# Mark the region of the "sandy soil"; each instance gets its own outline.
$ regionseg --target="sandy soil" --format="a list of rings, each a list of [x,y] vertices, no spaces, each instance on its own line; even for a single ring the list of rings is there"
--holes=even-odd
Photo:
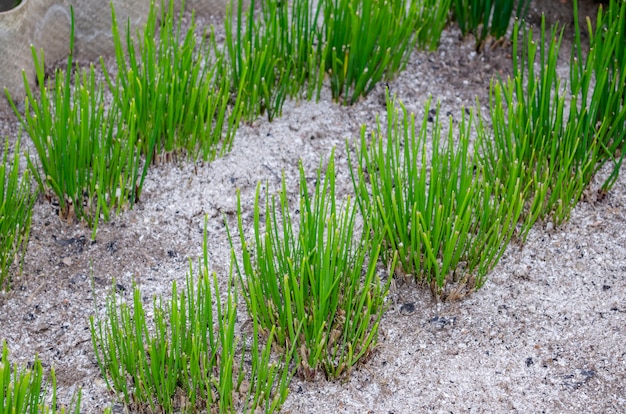
[[[539,223],[531,232],[526,245],[512,244],[482,289],[460,302],[438,303],[427,290],[398,280],[389,297],[390,306],[383,319],[378,347],[372,357],[349,377],[335,382],[294,380],[283,411],[292,413],[527,412],[566,413],[626,413],[626,180],[623,174],[607,197],[598,200],[592,188],[565,225],[555,228],[549,223]],[[290,194],[296,194],[298,159],[302,159],[307,172],[312,176],[322,157],[327,158],[335,146],[338,193],[343,196],[352,193],[347,164],[345,140],[356,138],[362,123],[373,127],[377,116],[384,113],[384,90],[382,84],[364,100],[349,108],[335,105],[326,94],[320,102],[287,102],[282,117],[269,124],[264,118],[240,128],[231,153],[211,163],[172,162],[150,169],[139,206],[108,223],[101,223],[94,242],[86,226],[60,221],[54,206],[42,199],[36,203],[30,240],[22,277],[14,281],[14,290],[0,296],[0,339],[8,341],[13,361],[26,365],[37,353],[46,367],[55,366],[63,402],[82,387],[84,413],[96,413],[113,403],[116,412],[124,412],[105,387],[94,358],[88,327],[88,316],[103,313],[104,299],[114,280],[122,298],[131,299],[133,280],[138,283],[148,304],[154,295],[169,295],[172,281],[183,284],[190,258],[195,261],[201,253],[203,217],[209,217],[211,267],[225,284],[228,274],[230,252],[222,218],[235,219],[236,189],[240,190],[248,224],[257,181],[264,181],[275,191],[284,170]],[[419,119],[429,95],[441,103],[441,112],[458,121],[464,108],[479,102],[485,115],[489,79],[510,73],[509,48],[504,46],[475,53],[472,39],[461,40],[459,32],[453,28],[445,32],[437,53],[415,52],[406,70],[388,86]],[[571,5],[549,0],[535,3],[529,20],[536,24],[540,10],[547,10],[550,19],[571,23]],[[0,114],[0,135],[16,139],[18,124],[12,114]],[[240,325],[246,321],[245,313],[240,313]],[[562,48],[570,48],[567,38]]]

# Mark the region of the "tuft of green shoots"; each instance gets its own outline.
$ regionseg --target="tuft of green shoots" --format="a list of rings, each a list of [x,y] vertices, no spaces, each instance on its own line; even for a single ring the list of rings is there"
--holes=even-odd
[[[57,405],[57,392],[55,370],[51,368],[50,375],[52,392],[50,405],[45,403],[47,394],[41,361],[36,356],[31,368],[24,369],[11,365],[7,343],[3,341],[0,362],[0,413],[21,414],[63,414],[67,412],[80,413],[81,397],[80,390],[68,407]]]
[[[84,219],[93,229],[93,238],[96,233],[98,221],[101,215],[108,221],[113,212],[117,213],[126,206],[132,206],[139,196],[140,186],[138,171],[141,162],[140,155],[135,149],[134,134],[135,122],[130,122],[125,129],[120,127],[120,110],[113,101],[109,109],[105,109],[103,84],[97,83],[93,66],[87,71],[73,71],[74,21],[72,9],[70,47],[66,71],[56,70],[54,84],[50,87],[46,86],[43,52],[40,57],[33,47],[32,52],[39,86],[38,97],[32,92],[24,73],[24,83],[27,95],[23,117],[7,93],[9,100],[22,125],[33,141],[39,160],[28,157],[30,168],[41,190],[49,197],[51,192],[57,197],[61,216],[69,219]]]
[[[417,37],[417,46],[423,50],[425,49],[433,51],[438,47],[442,32],[447,24],[449,12],[451,8],[452,0],[422,0],[416,3],[420,9],[415,29]]]
[[[216,273],[209,275],[207,237],[205,219],[204,254],[198,277],[194,276],[191,262],[185,290],[179,292],[174,281],[172,288],[172,300],[165,306],[161,299],[153,298],[153,326],[149,327],[139,288],[135,286],[132,306],[125,303],[119,304],[114,292],[107,298],[106,319],[96,321],[94,317],[90,318],[92,340],[97,360],[108,387],[123,396],[126,405],[135,409],[166,412],[195,412],[202,410],[226,412],[263,410],[276,413],[286,398],[291,375],[288,367],[295,349],[285,350],[283,360],[277,361],[271,357],[275,335],[270,330],[266,346],[261,346],[258,339],[260,335],[258,324],[253,324],[253,336],[249,342],[235,336],[235,325],[237,318],[237,292],[230,287],[234,284],[229,279],[225,302],[221,302]],[[251,359],[251,367],[243,363]]]
[[[404,68],[417,41],[418,22],[425,23],[426,19],[420,13],[422,9],[418,0],[375,1],[371,0],[323,0],[323,22],[317,42],[324,67],[330,77],[330,84],[333,98],[348,104],[352,104],[373,89],[375,85],[383,79],[391,78]]]
[[[6,139],[0,169],[0,290],[10,290],[10,269],[15,261],[19,262],[20,270],[28,241],[32,214],[32,208],[36,198],[31,192],[30,177],[29,170],[25,171],[23,176],[19,178],[19,162],[20,140],[19,138],[14,149],[14,155],[11,162],[9,158],[9,143]]]
[[[480,49],[488,35],[490,35],[497,39],[501,38],[506,34],[514,9],[518,18],[524,18],[531,0],[454,0],[454,16],[463,34],[473,33],[476,37],[476,43],[477,49]]]
[[[314,378],[318,370],[323,370],[328,378],[335,378],[349,371],[362,358],[368,354],[377,341],[378,328],[391,278],[382,284],[376,271],[382,235],[366,225],[357,236],[355,205],[349,198],[339,206],[336,201],[334,159],[332,153],[324,177],[318,169],[314,193],[309,193],[305,171],[300,163],[300,199],[297,222],[293,221],[284,178],[278,198],[266,194],[265,213],[261,212],[260,184],[257,188],[254,212],[254,240],[248,242],[244,233],[240,197],[238,197],[238,227],[243,255],[240,264],[233,254],[237,274],[242,285],[249,314],[266,331],[275,330],[277,343],[286,348],[295,346],[298,351],[300,376]],[[231,246],[233,240],[229,232]]]
[[[333,98],[350,105],[369,92],[381,80],[391,78],[403,69],[415,44],[434,49],[446,23],[450,0],[408,0],[379,2],[371,0],[322,0],[316,3],[309,0],[297,0],[290,2],[256,2],[252,0],[245,14],[242,2],[228,8],[226,22],[226,46],[234,90],[242,101],[244,119],[250,121],[266,112],[270,120],[281,113],[285,99],[304,95],[311,100],[314,95],[319,99],[326,74],[328,74]]]
[[[490,96],[492,122],[494,126],[494,141],[485,141],[482,153],[485,157],[484,162],[491,176],[503,178],[511,173],[511,166],[524,166],[522,174],[524,182],[530,184],[523,228],[521,234],[523,239],[536,220],[549,218],[557,225],[565,221],[587,187],[597,169],[603,150],[602,133],[608,125],[597,124],[587,114],[598,114],[593,102],[588,110],[585,83],[592,81],[588,72],[577,78],[577,69],[573,68],[572,83],[574,94],[567,110],[565,93],[557,73],[557,62],[563,30],[555,26],[548,33],[542,18],[540,38],[535,41],[532,32],[524,29],[521,50],[519,45],[520,29],[519,21],[514,24],[513,53],[513,78],[504,82],[492,84]]]
[[[612,164],[613,170],[603,185],[603,190],[607,191],[616,182],[626,150],[626,1],[611,0],[605,13],[603,6],[599,8],[594,29],[591,20],[587,18],[588,32],[590,36],[588,50],[584,54],[578,22],[578,12],[577,1],[574,1],[575,38],[570,67],[570,84],[572,95],[578,98],[578,103],[569,115],[581,125],[581,144],[578,152],[586,152],[592,143],[597,142],[602,148],[598,155],[596,170],[601,168],[607,161]]]
[[[196,37],[194,15],[186,32],[181,27],[184,4],[181,8],[181,14],[175,22],[174,2],[168,2],[169,8],[162,1],[160,20],[155,4],[152,0],[146,24],[134,43],[128,25],[124,44],[120,35],[114,9],[112,5],[112,29],[117,67],[115,79],[105,70],[107,82],[116,102],[121,109],[123,123],[136,125],[137,145],[147,159],[146,166],[183,149],[192,158],[212,159],[230,149],[240,117],[238,106],[229,106],[231,81],[226,70],[224,57],[217,48],[213,31],[204,34],[199,45]]]
[[[416,128],[414,114],[408,115],[403,106],[388,98],[386,138],[379,123],[369,143],[364,126],[354,162],[350,160],[352,180],[362,214],[371,222],[371,227],[384,232],[383,257],[387,261],[397,252],[401,271],[414,276],[417,281],[430,286],[433,293],[440,298],[452,300],[481,287],[485,282],[487,274],[498,262],[513,234],[523,206],[523,184],[518,175],[512,174],[508,178],[491,177],[483,165],[477,162],[470,149],[471,120],[462,119],[458,129],[459,137],[455,138],[451,119],[447,136],[442,138],[442,127],[438,110],[431,129],[425,115],[420,128]],[[485,131],[479,131],[479,139],[486,139]],[[430,106],[429,102],[424,109],[427,115]],[[429,151],[427,145],[433,145]]]
[[[314,45],[320,6],[313,10],[313,3],[309,0],[296,0],[289,2],[269,2],[252,0],[245,14],[242,1],[238,1],[236,11],[230,2],[225,20],[226,38],[225,43],[229,59],[230,75],[233,80],[233,86],[240,96],[244,120],[251,121],[266,112],[270,121],[281,114],[284,101],[289,97],[296,97],[301,93],[307,80],[312,85],[316,83],[315,78],[321,84],[322,77],[317,76],[319,64]],[[313,93],[313,87],[309,86],[309,99]]]

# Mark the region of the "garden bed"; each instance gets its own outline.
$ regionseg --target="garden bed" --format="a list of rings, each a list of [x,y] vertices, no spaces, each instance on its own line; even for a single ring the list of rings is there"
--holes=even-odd
[[[393,281],[380,327],[380,337],[374,352],[348,376],[331,382],[319,376],[313,381],[295,377],[282,411],[291,413],[342,412],[402,413],[407,412],[623,412],[626,408],[626,241],[626,177],[622,174],[607,195],[597,191],[608,171],[601,172],[565,224],[556,226],[549,222],[536,222],[525,243],[513,240],[483,288],[458,301],[437,301],[429,290],[399,276]],[[176,160],[150,167],[138,204],[110,222],[99,224],[95,240],[91,241],[91,229],[59,218],[58,207],[40,196],[35,204],[30,238],[21,277],[13,280],[12,290],[0,297],[0,338],[7,340],[13,362],[26,365],[37,354],[46,369],[55,366],[60,398],[65,403],[82,388],[82,412],[99,412],[112,404],[114,412],[124,412],[121,403],[108,391],[94,355],[89,327],[89,315],[103,315],[105,299],[114,285],[120,301],[132,302],[133,282],[140,286],[145,305],[151,305],[153,295],[171,296],[172,281],[183,287],[191,258],[194,266],[202,255],[204,221],[207,216],[209,268],[217,273],[223,293],[227,284],[231,254],[224,219],[234,228],[237,210],[237,188],[241,193],[245,231],[251,231],[254,194],[259,180],[273,192],[279,191],[283,171],[290,200],[296,203],[300,158],[310,183],[319,164],[335,148],[336,194],[341,197],[353,193],[346,150],[352,158],[362,124],[373,130],[377,116],[386,116],[385,84],[381,83],[365,98],[348,107],[333,103],[329,91],[324,89],[320,102],[286,101],[282,115],[269,122],[263,117],[239,127],[230,152],[211,162]],[[484,115],[488,114],[489,80],[511,74],[510,45],[488,45],[478,54],[472,39],[462,39],[457,28],[446,29],[436,52],[414,52],[406,69],[387,87],[420,120],[429,96],[441,105],[440,112],[458,125],[466,109],[480,103]],[[555,1],[533,2],[529,21],[535,24],[540,9],[552,19],[570,19],[571,5]],[[19,124],[13,114],[5,113],[0,116],[0,134],[16,141]],[[251,324],[242,308],[236,328],[238,333],[251,333]],[[561,50],[569,51],[572,38],[566,34]],[[35,152],[27,137],[21,146]],[[566,74],[569,62],[563,57],[562,72]]]

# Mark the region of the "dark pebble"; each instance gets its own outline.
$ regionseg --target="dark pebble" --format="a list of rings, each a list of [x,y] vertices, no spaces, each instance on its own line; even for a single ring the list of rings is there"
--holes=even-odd
[[[403,314],[409,314],[414,312],[415,310],[415,305],[412,301],[411,303],[406,303],[401,305],[400,309],[400,313]]]

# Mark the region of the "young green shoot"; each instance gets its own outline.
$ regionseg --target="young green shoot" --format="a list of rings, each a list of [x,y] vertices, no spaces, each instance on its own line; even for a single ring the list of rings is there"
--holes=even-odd
[[[192,158],[212,159],[230,149],[240,115],[238,106],[229,105],[231,80],[226,70],[224,58],[216,45],[213,31],[204,34],[199,45],[195,32],[195,22],[193,14],[190,27],[184,32],[181,27],[184,3],[181,7],[181,15],[175,20],[174,1],[161,4],[160,24],[157,9],[153,0],[150,9],[145,27],[134,42],[128,27],[124,44],[120,35],[115,12],[112,6],[112,29],[117,67],[116,78],[105,71],[107,82],[122,113],[122,123],[136,124],[137,145],[147,158],[146,168],[151,163],[183,150]]]
[[[354,162],[350,161],[353,183],[361,211],[370,222],[371,227],[384,233],[383,256],[388,262],[395,253],[399,258],[401,273],[412,275],[419,282],[430,286],[433,293],[443,299],[453,300],[481,287],[485,282],[487,274],[498,262],[513,234],[523,206],[523,184],[517,175],[513,174],[507,178],[496,177],[492,179],[470,150],[471,119],[462,118],[456,138],[451,119],[447,136],[443,136],[438,107],[432,128],[428,126],[428,120],[425,115],[420,128],[416,127],[414,115],[409,115],[401,104],[399,109],[394,100],[388,99],[387,130],[385,135],[379,123],[369,142],[364,126]],[[484,131],[479,131],[479,139],[485,139]],[[429,113],[429,102],[423,111]]]
[[[323,22],[317,42],[324,67],[330,78],[330,84],[333,98],[348,104],[352,104],[372,90],[377,83],[384,79],[390,79],[404,68],[417,41],[418,22],[425,22],[420,13],[419,0],[376,1],[370,0],[326,0],[319,3],[323,5]]]
[[[606,146],[601,140],[608,126],[595,121],[597,110],[593,101],[588,108],[587,92],[588,84],[591,80],[589,73],[579,74],[577,67],[572,67],[572,83],[573,91],[571,102],[567,102],[557,71],[557,65],[562,33],[556,26],[548,33],[543,18],[539,40],[534,40],[532,32],[524,29],[521,48],[519,44],[521,27],[518,21],[514,26],[513,49],[513,78],[501,83],[493,83],[491,91],[491,116],[494,129],[494,140],[485,140],[482,151],[483,161],[490,175],[502,179],[511,173],[511,166],[524,166],[521,173],[524,182],[530,184],[521,237],[525,238],[529,230],[537,219],[551,219],[557,226],[565,221],[589,184],[598,167]]]
[[[243,216],[240,199],[238,206],[238,227],[243,255],[240,262],[233,256],[250,316],[267,332],[275,329],[277,342],[284,348],[295,346],[298,351],[300,376],[312,379],[320,369],[331,379],[349,371],[359,360],[367,355],[376,343],[379,327],[391,278],[382,283],[376,271],[382,234],[367,226],[357,230],[356,207],[350,198],[338,205],[335,193],[334,155],[331,155],[325,175],[318,170],[314,191],[310,194],[304,169],[300,163],[299,209],[295,213],[298,218],[294,223],[293,210],[289,205],[285,179],[279,194],[271,197],[267,193],[264,212],[261,208],[260,184],[257,188],[254,211],[254,235],[252,241],[248,241],[243,228]]]
[[[451,6],[452,0],[422,0],[416,3],[420,9],[417,22],[415,27],[417,38],[417,45],[419,49],[426,50],[435,51],[438,47],[442,32],[448,23],[448,17]]]
[[[100,216],[107,220],[126,206],[132,206],[139,196],[140,184],[138,173],[141,161],[139,152],[135,150],[134,131],[136,125],[134,119],[125,128],[121,127],[120,108],[113,102],[110,107],[105,109],[103,85],[96,81],[94,68],[74,71],[73,62],[74,34],[74,22],[72,9],[70,45],[66,71],[56,69],[52,86],[46,84],[43,51],[40,56],[33,47],[32,51],[39,89],[38,97],[31,89],[24,73],[26,96],[25,109],[23,117],[9,96],[9,100],[22,125],[33,141],[38,158],[27,157],[31,171],[40,188],[47,197],[55,195],[58,202],[61,216],[69,220],[84,219],[93,229],[94,238]],[[134,101],[129,105],[134,108]]]
[[[69,407],[61,406],[57,403],[57,390],[55,370],[51,368],[50,373],[51,385],[51,403],[46,403],[48,392],[41,362],[36,356],[31,368],[25,369],[12,365],[9,359],[9,351],[6,342],[2,340],[2,351],[0,361],[0,413],[21,414],[64,414],[68,412],[79,414],[81,402],[81,391],[74,397]]]
[[[19,138],[13,150],[14,156],[9,159],[9,143],[6,139],[0,169],[0,290],[9,290],[11,283],[11,271],[14,263],[19,261],[19,271],[21,267],[29,237],[32,213],[32,208],[36,198],[31,192],[30,174],[27,169],[21,179],[19,175],[19,162],[20,140]]]
[[[321,83],[322,78],[318,77],[318,59],[314,49],[315,34],[318,29],[319,5],[314,11],[312,0],[296,0],[289,2],[260,2],[251,0],[245,14],[242,0],[237,2],[236,10],[231,3],[228,8],[225,23],[226,37],[225,41],[233,87],[240,97],[244,119],[250,121],[266,113],[270,121],[282,113],[282,106],[287,98],[299,96],[309,81],[308,94],[310,99],[313,93],[313,84]]]
[[[477,49],[481,48],[488,35],[492,36],[496,39],[502,38],[506,33],[510,23],[514,11],[516,11],[517,18],[523,18],[526,13],[531,0],[454,0],[454,16],[463,34],[473,33],[476,37],[476,43]]]
[[[276,360],[270,353],[274,346],[274,335],[270,330],[265,347],[259,343],[259,324],[254,324],[251,345],[248,349],[240,338],[235,336],[235,325],[237,318],[237,293],[230,278],[224,303],[221,298],[216,273],[210,274],[208,268],[208,248],[205,222],[203,254],[199,272],[195,277],[191,262],[185,290],[179,291],[175,281],[172,285],[172,299],[165,305],[160,298],[153,298],[153,318],[148,318],[142,300],[140,289],[135,285],[132,305],[117,302],[121,300],[113,290],[107,301],[106,318],[102,320],[90,319],[93,346],[103,377],[111,390],[123,396],[124,402],[130,409],[166,412],[195,412],[206,408],[220,412],[253,411],[259,408],[269,412],[277,412],[286,398],[291,375],[288,366],[296,349],[287,349],[282,359]],[[252,362],[251,367],[244,364],[249,358]]]
[[[603,5],[599,7],[595,27],[587,17],[587,27],[589,35],[589,48],[584,52],[578,23],[578,13],[577,0],[574,3],[575,38],[570,66],[570,82],[572,95],[579,98],[579,104],[569,116],[581,123],[581,144],[578,151],[583,153],[589,150],[590,145],[596,142],[603,148],[598,154],[597,171],[607,162],[612,165],[612,172],[603,184],[603,190],[607,191],[615,182],[619,173],[626,150],[626,2],[611,0],[605,13]]]

